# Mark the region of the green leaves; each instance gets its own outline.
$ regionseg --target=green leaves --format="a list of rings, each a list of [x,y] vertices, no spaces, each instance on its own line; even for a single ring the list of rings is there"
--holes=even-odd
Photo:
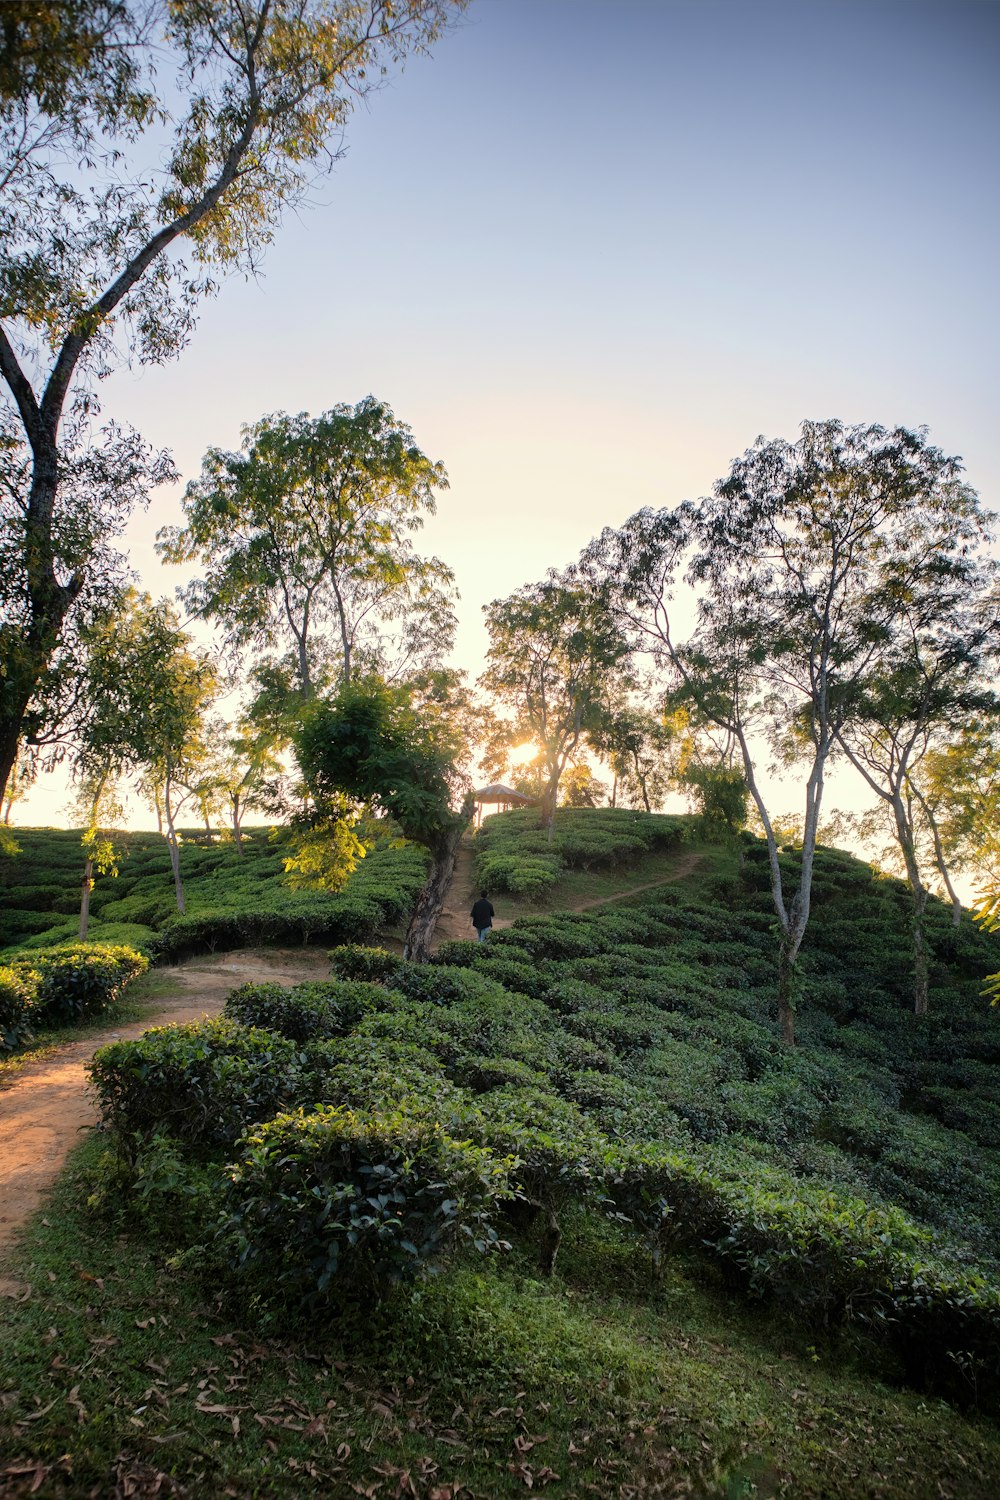
[[[401,1109],[367,1117],[329,1106],[311,1113],[280,1116],[249,1135],[229,1175],[227,1234],[235,1268],[259,1281],[269,1293],[314,1301],[324,1294],[337,1300],[410,1279],[438,1260],[459,1234],[482,1252],[501,1244],[491,1217],[500,1201],[510,1196],[507,1162],[490,1152],[454,1137],[432,1121]]]

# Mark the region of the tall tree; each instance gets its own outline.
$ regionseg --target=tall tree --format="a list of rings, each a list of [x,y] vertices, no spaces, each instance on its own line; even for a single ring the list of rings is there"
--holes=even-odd
[[[588,589],[573,585],[567,576],[552,571],[545,581],[524,586],[506,598],[484,607],[490,640],[486,670],[479,680],[485,691],[509,712],[507,736],[512,745],[529,739],[537,745],[543,764],[542,816],[551,840],[561,776],[583,742],[589,716],[606,695],[614,672],[627,654],[626,643],[601,603]]]
[[[100,565],[85,547],[67,565],[58,538],[68,448],[61,426],[66,412],[85,415],[97,408],[92,384],[121,361],[155,364],[176,355],[191,334],[199,301],[216,289],[215,278],[237,267],[254,268],[287,208],[302,198],[318,166],[336,157],[335,141],[355,103],[373,88],[389,65],[431,45],[463,0],[171,0],[164,8],[129,0],[19,0],[2,7],[0,65],[0,373],[7,395],[2,428],[17,433],[29,466],[19,525],[19,570],[23,577],[17,608],[2,618],[7,669],[0,698],[0,796],[15,760],[25,714],[76,600]],[[122,521],[128,493],[109,514]],[[113,438],[88,445],[108,455]]]
[[[186,527],[161,530],[158,548],[169,562],[200,562],[206,575],[188,588],[186,598],[191,610],[222,622],[231,648],[270,651],[276,641],[290,648],[295,684],[303,700],[328,684],[324,668],[346,683],[355,669],[394,678],[435,662],[449,649],[455,626],[451,607],[453,575],[439,560],[419,557],[409,538],[435,510],[434,489],[448,485],[443,465],[428,460],[386,404],[369,397],[355,406],[341,405],[315,419],[274,414],[244,429],[241,453],[210,449],[203,462],[201,478],[189,484],[185,497]]]
[[[460,767],[466,751],[457,728],[458,714],[449,714],[439,697],[437,713],[414,706],[412,690],[370,678],[342,685],[334,699],[314,702],[306,713],[296,743],[299,760],[321,817],[325,806],[340,807],[344,794],[392,818],[406,838],[430,851],[431,867],[408,926],[403,956],[419,963],[429,958],[431,938],[453,873],[459,842],[471,816],[473,804],[469,779]]]
[[[663,714],[642,706],[620,682],[614,682],[608,693],[592,706],[587,716],[587,740],[594,752],[610,766],[614,780],[609,804],[640,807],[649,813],[660,806],[671,785],[676,768],[673,763],[678,748],[675,727]]]
[[[935,589],[942,555],[955,558],[980,532],[975,496],[959,479],[961,464],[928,444],[925,432],[827,422],[804,422],[799,442],[757,440],[706,501],[671,512],[640,511],[618,531],[607,530],[583,555],[582,575],[599,584],[635,645],[648,649],[703,718],[733,739],[768,843],[772,897],[779,926],[778,1017],[783,1039],[794,1044],[797,959],[809,920],[812,875],[826,771],[853,693],[905,627],[907,599]],[[797,739],[805,776],[801,871],[794,891],[786,891],[759,763],[761,745],[786,746],[791,732]],[[695,630],[682,640],[674,618],[673,592],[683,565],[697,595]]]
[[[888,813],[911,893],[914,958],[914,1011],[926,1015],[929,1001],[929,951],[924,928],[929,893],[928,870],[936,868],[952,900],[956,923],[960,914],[937,814],[938,798],[926,783],[925,764],[957,726],[997,714],[998,705],[991,682],[996,660],[1000,622],[989,602],[989,583],[997,568],[966,546],[950,556],[942,550],[932,587],[912,589],[901,605],[904,626],[853,694],[849,710],[836,731],[839,746]]]

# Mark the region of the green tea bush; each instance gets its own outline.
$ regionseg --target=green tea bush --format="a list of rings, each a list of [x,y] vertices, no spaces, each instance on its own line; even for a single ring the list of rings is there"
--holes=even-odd
[[[352,1110],[376,1112],[404,1105],[411,1114],[423,1112],[447,1126],[449,1121],[465,1119],[469,1102],[467,1093],[448,1079],[438,1057],[415,1041],[381,1037],[376,1045],[371,1035],[352,1035],[344,1038],[313,1043],[307,1047],[308,1066],[315,1085],[316,1103],[343,1105]]]
[[[482,1252],[500,1243],[491,1216],[507,1193],[508,1163],[484,1149],[448,1135],[437,1123],[399,1111],[369,1118],[335,1106],[313,1111],[280,1116],[250,1133],[229,1175],[227,1228],[233,1269],[258,1279],[268,1295],[308,1306],[319,1299],[378,1294],[393,1283],[409,1280],[439,1261],[451,1242],[461,1237]]]
[[[232,991],[225,1002],[224,1015],[246,1026],[265,1028],[298,1043],[344,1035],[353,1029],[364,1015],[393,1007],[393,997],[382,986],[361,981],[332,980],[304,982],[290,989],[274,983],[249,984]]]
[[[35,987],[25,973],[8,966],[0,966],[0,1050],[14,1050],[32,1039],[37,1007],[35,1001]]]
[[[330,950],[329,955],[333,972],[338,978],[387,983],[403,966],[404,960],[382,948],[345,944]]]
[[[132,980],[148,969],[148,959],[142,954],[126,946],[90,944],[38,950],[28,958],[15,958],[10,966],[28,986],[39,1018],[54,1024],[73,1024],[106,1008]]]
[[[126,1149],[133,1140],[164,1132],[177,1139],[201,1147],[229,1146],[249,1126],[307,1101],[314,1087],[306,1056],[296,1044],[268,1030],[248,1028],[227,1017],[152,1029],[136,1040],[113,1043],[96,1051],[89,1068],[104,1120]]]
[[[489,891],[538,898],[557,882],[560,867],[557,860],[537,856],[493,854],[483,853],[477,860],[477,880],[480,887]]]
[[[514,1159],[511,1180],[520,1196],[544,1215],[538,1266],[545,1276],[552,1273],[562,1234],[559,1215],[570,1199],[601,1200],[611,1151],[609,1142],[574,1104],[541,1090],[518,1088],[489,1094],[489,1113],[475,1138],[495,1152]]]
[[[502,1008],[507,1000],[507,991],[497,980],[473,969],[436,964],[432,965],[401,965],[390,981],[392,987],[412,999],[435,1005],[449,1005],[467,1002],[491,1002]]]

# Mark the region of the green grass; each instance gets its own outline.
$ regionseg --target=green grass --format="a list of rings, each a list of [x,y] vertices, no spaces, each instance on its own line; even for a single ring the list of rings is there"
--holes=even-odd
[[[499,916],[511,920],[539,913],[556,913],[562,910],[577,910],[593,904],[624,901],[644,888],[676,882],[677,888],[686,894],[697,891],[707,880],[735,875],[739,855],[735,849],[693,841],[674,849],[641,855],[630,867],[616,870],[561,870],[552,888],[535,897],[505,893],[494,898]]]
[[[130,1476],[151,1488],[161,1472],[200,1495],[368,1494],[512,1496],[543,1487],[550,1496],[692,1494],[709,1500],[771,1494],[798,1500],[979,1499],[995,1493],[1000,1469],[1000,1434],[992,1424],[867,1379],[846,1347],[806,1347],[794,1331],[736,1311],[691,1262],[675,1261],[654,1290],[620,1229],[581,1212],[556,1276],[544,1284],[533,1276],[530,1245],[492,1263],[464,1264],[344,1323],[315,1320],[262,1334],[184,1268],[170,1269],[168,1245],[151,1234],[125,1235],[86,1202],[103,1144],[94,1139],[77,1153],[44,1215],[36,1218],[9,1270],[31,1288],[28,1298],[6,1303],[0,1358],[0,1448],[5,1462],[31,1472],[20,1493],[40,1474],[40,1497],[111,1493]]]

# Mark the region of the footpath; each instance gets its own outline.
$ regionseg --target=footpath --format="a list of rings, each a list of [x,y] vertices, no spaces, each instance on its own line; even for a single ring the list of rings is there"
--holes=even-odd
[[[55,1053],[28,1064],[0,1092],[0,1257],[22,1223],[38,1208],[64,1165],[67,1155],[83,1131],[93,1127],[99,1115],[88,1090],[87,1065],[96,1049],[113,1040],[135,1038],[154,1026],[194,1021],[220,1013],[229,990],[243,983],[271,980],[289,984],[326,975],[330,966],[324,950],[242,950],[155,971],[176,986],[175,993],[157,1001],[156,1012],[142,1020],[59,1046]],[[25,1288],[0,1274],[0,1296],[22,1296]]]

